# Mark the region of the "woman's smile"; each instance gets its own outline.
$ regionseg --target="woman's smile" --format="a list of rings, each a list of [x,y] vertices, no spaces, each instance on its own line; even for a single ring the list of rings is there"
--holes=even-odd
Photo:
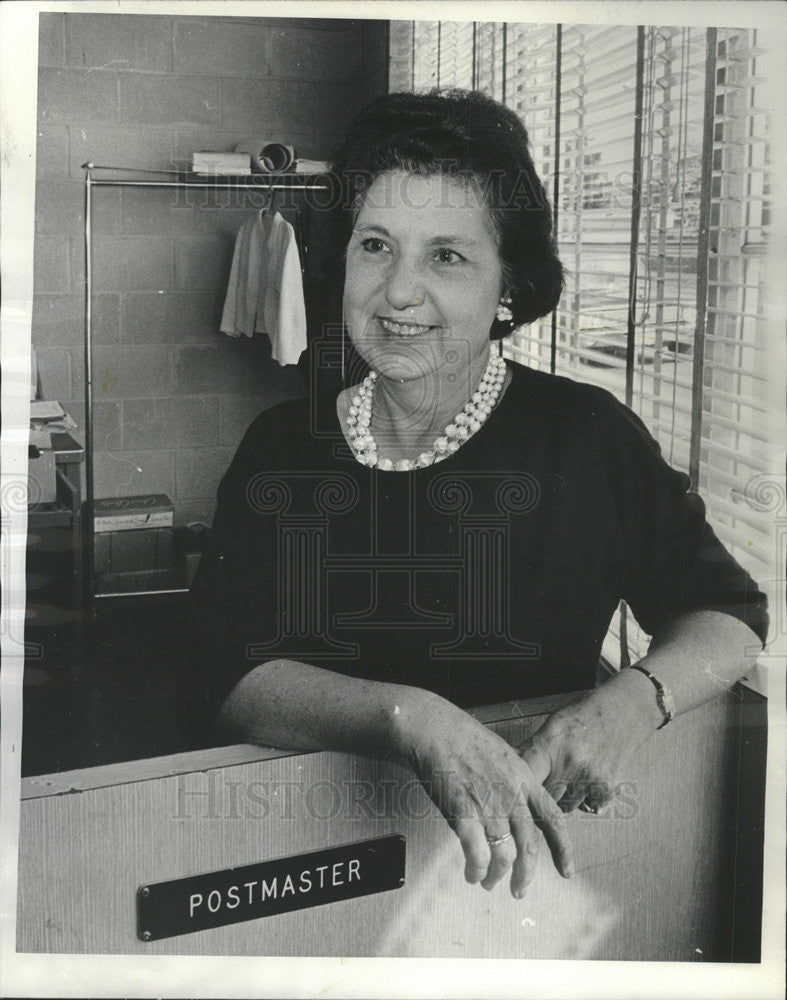
[[[379,316],[378,321],[385,332],[397,336],[406,338],[424,334],[435,328],[433,325],[418,324],[410,322]]]

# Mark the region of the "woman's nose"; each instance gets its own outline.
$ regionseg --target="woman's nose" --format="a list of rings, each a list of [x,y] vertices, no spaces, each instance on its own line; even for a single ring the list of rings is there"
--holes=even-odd
[[[392,263],[388,272],[385,292],[387,300],[392,307],[400,311],[410,307],[422,305],[425,300],[425,295],[422,278],[416,265],[402,258],[400,258]]]

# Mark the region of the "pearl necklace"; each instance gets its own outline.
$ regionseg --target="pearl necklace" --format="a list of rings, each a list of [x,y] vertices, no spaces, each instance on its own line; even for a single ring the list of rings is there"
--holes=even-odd
[[[493,409],[501,392],[506,373],[505,360],[499,356],[492,356],[490,351],[490,358],[477,389],[464,407],[444,429],[444,433],[435,440],[431,451],[422,452],[417,460],[378,458],[377,445],[370,431],[373,397],[378,374],[372,370],[366,377],[351,401],[346,422],[350,442],[357,460],[362,464],[385,471],[407,471],[428,466],[446,459],[474,434],[478,431]]]

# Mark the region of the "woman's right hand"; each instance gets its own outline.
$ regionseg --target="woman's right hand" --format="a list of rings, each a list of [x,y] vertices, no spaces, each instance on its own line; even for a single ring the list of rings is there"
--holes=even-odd
[[[535,873],[542,833],[549,846],[556,869],[565,877],[573,875],[573,852],[566,828],[566,817],[530,768],[511,746],[465,712],[440,697],[427,695],[415,712],[404,713],[401,734],[403,751],[420,781],[458,837],[465,856],[465,879],[489,890],[511,869],[511,895],[521,898]],[[503,843],[489,845],[489,841],[503,837]]]

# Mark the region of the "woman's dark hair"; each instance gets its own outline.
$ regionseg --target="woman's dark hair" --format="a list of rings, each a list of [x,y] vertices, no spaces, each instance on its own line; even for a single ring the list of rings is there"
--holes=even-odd
[[[480,190],[490,212],[498,241],[505,292],[510,297],[514,326],[534,321],[554,310],[563,288],[563,272],[552,233],[552,213],[545,191],[534,168],[525,127],[515,112],[480,92],[451,89],[423,94],[396,93],[377,98],[357,116],[333,159],[333,174],[342,196],[334,233],[341,254],[346,249],[354,222],[368,189],[379,175],[389,171],[402,171],[422,176],[443,175],[473,181]],[[495,340],[511,332],[512,324],[495,320],[489,335]]]

